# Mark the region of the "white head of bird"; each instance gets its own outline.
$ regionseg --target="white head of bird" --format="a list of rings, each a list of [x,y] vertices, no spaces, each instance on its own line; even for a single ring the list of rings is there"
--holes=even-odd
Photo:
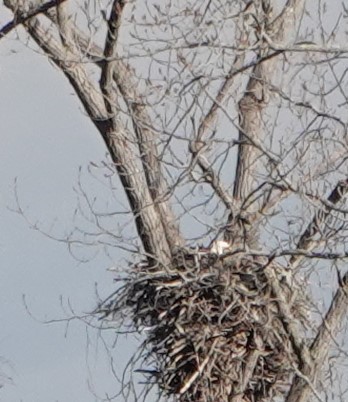
[[[229,250],[231,245],[227,242],[223,240],[215,240],[212,244],[210,249],[211,253],[214,253],[218,255],[222,255],[223,254]]]

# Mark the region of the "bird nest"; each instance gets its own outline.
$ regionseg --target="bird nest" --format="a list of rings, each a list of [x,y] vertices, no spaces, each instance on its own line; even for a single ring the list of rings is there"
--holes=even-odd
[[[291,299],[294,293],[279,268],[267,266],[275,272],[274,277],[291,313],[291,317],[285,317],[279,305],[279,295],[274,294],[274,287],[265,272],[265,261],[242,253],[228,256],[221,256],[210,253],[201,254],[185,250],[178,255],[170,269],[148,267],[145,263],[134,265],[128,282],[113,298],[101,306],[100,312],[113,318],[129,316],[134,330],[141,331],[146,330],[146,351],[143,355],[143,366],[152,367],[148,371],[149,381],[156,382],[164,394],[182,402],[217,401],[248,402],[269,400],[288,391],[293,374],[293,367],[297,364],[287,329],[287,320],[299,320],[300,303]]]

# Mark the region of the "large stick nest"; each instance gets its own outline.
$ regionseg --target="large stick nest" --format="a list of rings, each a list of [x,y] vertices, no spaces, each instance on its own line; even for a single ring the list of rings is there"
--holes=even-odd
[[[270,281],[265,273],[265,261],[248,255],[220,256],[210,253],[203,255],[193,252],[183,251],[175,260],[171,269],[149,267],[143,263],[132,266],[131,278],[114,299],[100,307],[103,314],[116,318],[128,316],[135,331],[147,330],[146,349],[142,364],[150,369],[149,374],[165,394],[183,402],[212,401],[252,402],[269,400],[287,391],[293,375],[293,368],[297,363],[285,322],[298,318],[302,307],[301,302],[293,301],[295,292],[284,278],[280,269],[274,265],[266,268],[273,269],[285,299],[293,316],[284,318],[280,309]]]

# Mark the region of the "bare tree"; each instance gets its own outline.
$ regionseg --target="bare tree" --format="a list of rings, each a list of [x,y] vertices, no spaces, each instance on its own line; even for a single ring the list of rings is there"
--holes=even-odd
[[[158,385],[162,395],[182,401],[274,401],[345,400],[347,377],[344,373],[347,352],[344,328],[347,308],[348,275],[345,270],[348,242],[345,201],[348,187],[347,93],[346,35],[348,12],[343,3],[255,0],[157,1],[119,0],[76,4],[68,0],[46,1],[3,0],[13,14],[13,20],[0,30],[1,39],[20,25],[48,59],[63,73],[77,94],[87,115],[103,139],[112,161],[110,169],[115,169],[127,197],[140,243],[142,259],[134,262],[123,286],[97,309],[98,316],[140,331],[147,330],[137,368]],[[320,287],[333,273],[337,279],[326,292]],[[91,206],[99,230],[104,230]]]

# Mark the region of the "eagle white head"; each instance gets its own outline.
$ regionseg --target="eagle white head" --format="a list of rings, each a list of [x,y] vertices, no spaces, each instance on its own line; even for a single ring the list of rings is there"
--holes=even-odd
[[[223,254],[229,250],[231,245],[227,242],[222,240],[215,240],[212,244],[210,250],[211,253],[214,253],[218,255],[222,255]]]

